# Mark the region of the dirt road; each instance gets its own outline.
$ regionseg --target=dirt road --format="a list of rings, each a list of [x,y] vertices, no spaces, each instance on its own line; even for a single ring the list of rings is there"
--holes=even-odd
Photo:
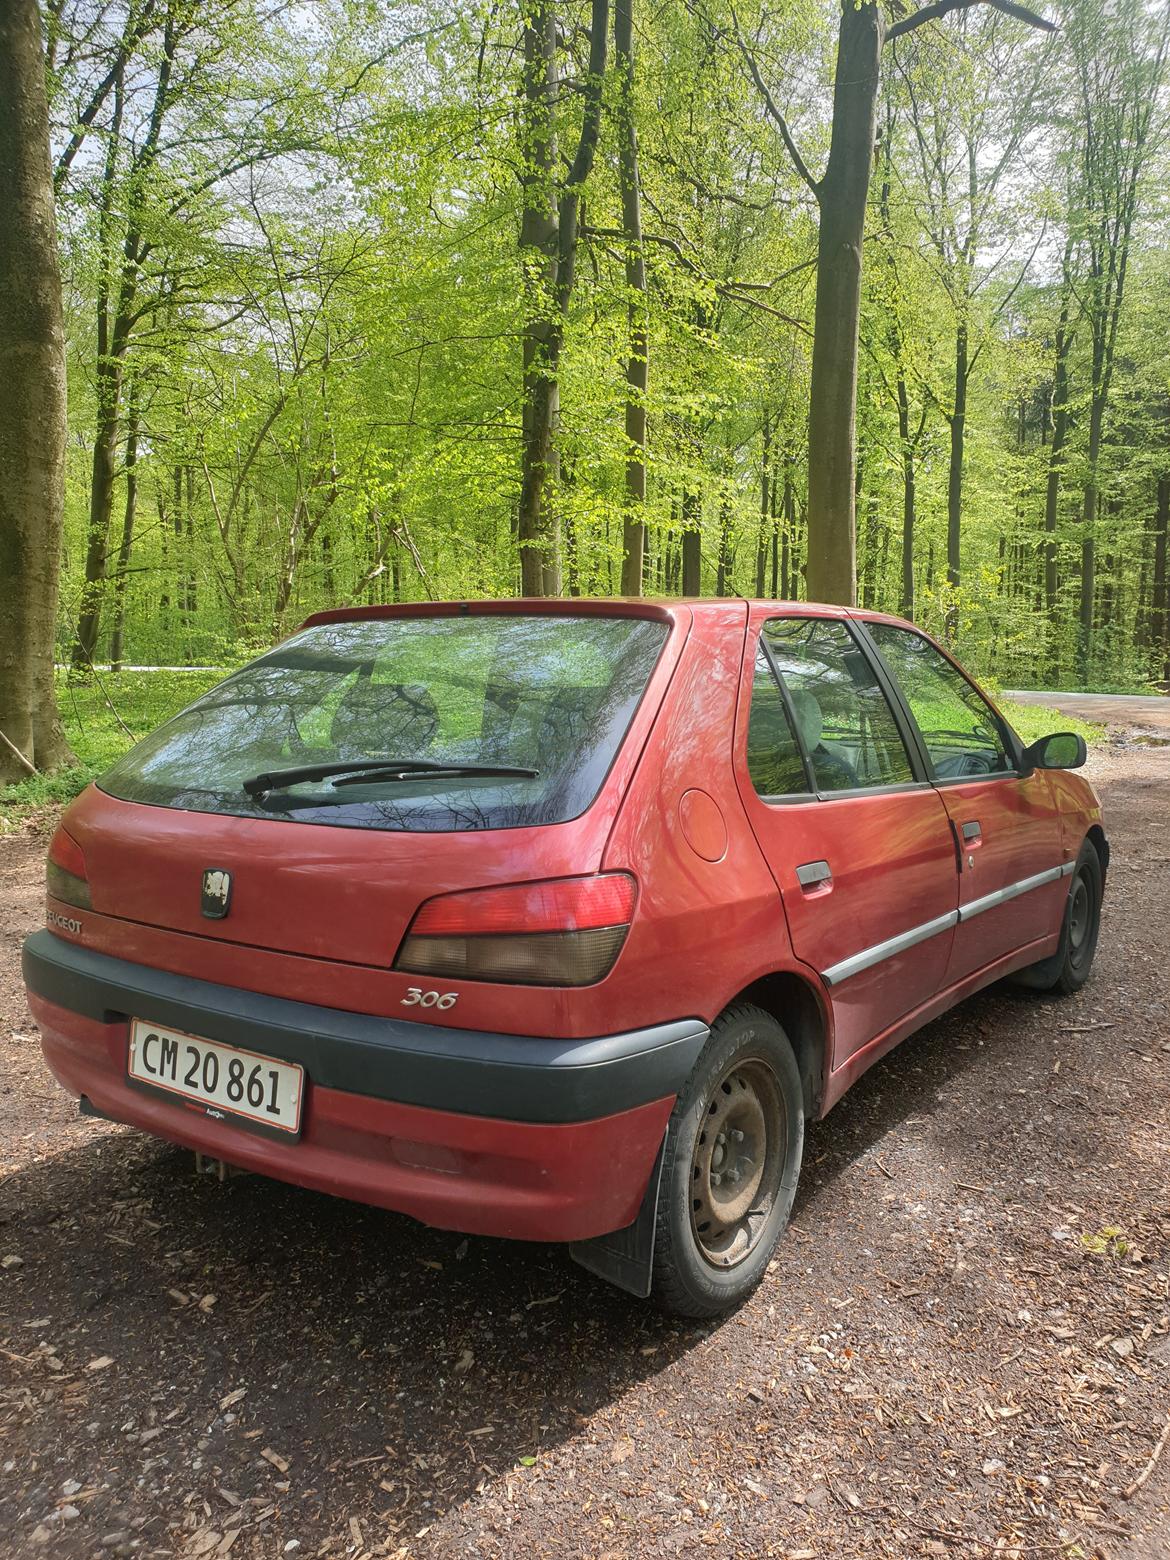
[[[1170,747],[1115,744],[1093,758],[1115,851],[1097,973],[1078,998],[1055,1003],[996,988],[907,1042],[811,1132],[795,1223],[754,1301],[719,1327],[675,1325],[598,1284],[550,1248],[524,1248],[430,1232],[406,1220],[260,1180],[196,1178],[189,1155],[120,1128],[81,1120],[44,1071],[17,977],[18,940],[39,922],[42,840],[0,839],[0,1383],[0,1553],[6,1556],[458,1556],[917,1556],[1105,1556],[1109,1560],[1170,1557],[1170,1449],[1133,1499],[1124,1497],[1151,1460],[1170,1408]]]
[[[1150,733],[1170,736],[1170,697],[1025,691],[1014,691],[1004,696],[1021,702],[1056,707],[1088,721],[1106,723],[1116,732]]]

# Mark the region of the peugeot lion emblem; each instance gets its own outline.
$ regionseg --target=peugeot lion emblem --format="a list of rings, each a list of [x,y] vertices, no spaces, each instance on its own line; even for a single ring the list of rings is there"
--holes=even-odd
[[[201,908],[204,917],[212,919],[223,919],[228,913],[231,898],[232,884],[231,874],[224,869],[209,868],[203,872],[202,883]]]

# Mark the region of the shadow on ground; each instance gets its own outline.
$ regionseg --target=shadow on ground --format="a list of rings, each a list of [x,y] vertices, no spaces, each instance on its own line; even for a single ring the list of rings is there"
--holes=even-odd
[[[318,1541],[358,1514],[364,1543],[409,1540],[482,1485],[580,1431],[589,1417],[686,1353],[712,1329],[668,1320],[574,1267],[561,1249],[475,1239],[425,1229],[406,1219],[247,1175],[220,1182],[193,1172],[193,1156],[134,1133],[99,1128],[93,1141],[12,1175],[0,1193],[0,1243],[24,1261],[3,1283],[7,1344],[25,1445],[34,1457],[18,1508],[0,1500],[1,1525],[27,1534],[70,1479],[92,1493],[82,1521],[54,1533],[54,1554],[93,1552],[95,1534],[110,1537],[109,1549],[172,1552],[175,1525],[222,1527],[244,1501],[250,1531]],[[930,1118],[974,1057],[1015,1049],[1033,1006],[997,990],[966,1003],[960,1046],[953,1019],[938,1020],[867,1076],[808,1140],[805,1181],[793,1218],[806,1234],[832,1240],[837,1176],[906,1120]],[[805,1243],[799,1260],[815,1262],[815,1247]]]

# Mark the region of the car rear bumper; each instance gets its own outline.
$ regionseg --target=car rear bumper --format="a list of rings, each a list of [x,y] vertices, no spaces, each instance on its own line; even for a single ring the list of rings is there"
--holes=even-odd
[[[623,1227],[635,1217],[676,1095],[707,1037],[707,1026],[695,1019],[596,1039],[571,1041],[490,1034],[347,1012],[181,977],[103,955],[39,931],[24,944],[24,974],[47,1062],[62,1086],[104,1115],[259,1173],[406,1213],[432,1225],[473,1233],[539,1240],[579,1241]],[[300,1139],[278,1142],[127,1085],[128,1019],[133,1016],[303,1065],[309,1079]]]

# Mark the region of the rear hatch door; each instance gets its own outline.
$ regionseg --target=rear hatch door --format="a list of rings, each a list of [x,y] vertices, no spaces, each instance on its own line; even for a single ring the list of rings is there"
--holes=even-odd
[[[141,925],[349,964],[388,966],[416,910],[431,895],[469,887],[594,872],[686,634],[687,610],[550,604],[551,610],[506,610],[493,602],[476,611],[438,610],[326,617],[245,668],[137,746],[71,808],[65,824],[85,853],[94,912]],[[338,772],[285,783],[281,773],[328,765]],[[273,777],[269,790],[251,795],[244,785],[263,773]]]

